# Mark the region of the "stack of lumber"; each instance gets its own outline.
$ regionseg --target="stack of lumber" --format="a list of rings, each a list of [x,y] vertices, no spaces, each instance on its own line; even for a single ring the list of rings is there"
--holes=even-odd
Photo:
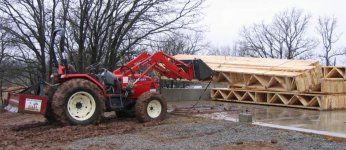
[[[320,92],[325,93],[346,93],[346,68],[344,67],[326,66],[322,68],[323,73],[323,77],[321,83],[321,87]]]
[[[181,60],[201,59],[211,68],[215,71],[213,79],[216,82],[226,83],[226,88],[213,88],[211,91],[211,96],[213,100],[261,104],[314,109],[324,110],[329,109],[333,109],[346,108],[346,81],[346,75],[345,68],[341,67],[321,67],[319,61],[311,60],[295,60],[273,59],[242,57],[216,56],[179,55],[176,55],[175,58]]]
[[[307,91],[316,85],[320,84],[320,79],[322,76],[321,67],[318,61],[287,60],[277,59],[252,58],[246,57],[211,56],[183,55],[176,55],[175,58],[182,60],[197,59],[201,59],[211,68],[215,71],[214,81],[221,82],[227,82],[230,87],[237,87],[251,89],[256,89],[276,91],[297,91],[302,92]]]

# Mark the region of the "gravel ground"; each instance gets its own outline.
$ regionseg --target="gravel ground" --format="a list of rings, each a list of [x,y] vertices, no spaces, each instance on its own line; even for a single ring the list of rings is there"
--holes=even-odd
[[[336,138],[278,129],[221,120],[214,120],[205,118],[169,113],[168,118],[161,122],[140,123],[134,118],[119,119],[112,117],[97,125],[77,126],[59,126],[52,124],[48,124],[43,117],[39,115],[17,114],[9,113],[0,111],[0,150],[5,149],[73,149],[141,149],[208,149],[242,149],[246,150],[251,149],[261,149],[265,150],[270,149],[330,149],[337,150],[346,148],[346,139]]]
[[[301,150],[306,149],[345,149],[346,143],[344,142],[338,142],[329,140],[321,136],[317,135],[306,134],[294,131],[289,131],[264,127],[227,121],[196,118],[180,116],[172,116],[160,125],[156,126],[151,126],[131,131],[130,133],[88,138],[74,141],[69,144],[67,148],[78,149],[88,149],[92,148],[101,149],[169,149],[230,149],[234,148],[239,149],[297,149]]]

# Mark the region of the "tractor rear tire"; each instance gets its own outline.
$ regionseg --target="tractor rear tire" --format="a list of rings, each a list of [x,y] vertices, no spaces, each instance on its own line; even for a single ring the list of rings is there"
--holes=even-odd
[[[160,121],[161,121],[165,118],[167,111],[167,103],[165,99],[159,94],[158,93],[146,92],[139,96],[139,97],[136,102],[135,108],[135,112],[137,120],[140,122]]]
[[[72,79],[65,82],[61,85],[59,87],[56,91],[53,97],[52,104],[53,111],[58,122],[64,124],[82,125],[95,124],[99,123],[101,121],[103,114],[105,110],[105,98],[102,92],[98,86],[88,80],[82,79]]]
[[[52,99],[55,92],[57,90],[56,87],[52,87],[52,86],[47,85],[44,87],[44,91],[45,95],[48,99],[47,107],[46,112],[44,115],[44,116],[49,123],[57,122],[56,121],[56,119],[53,112],[52,105]]]

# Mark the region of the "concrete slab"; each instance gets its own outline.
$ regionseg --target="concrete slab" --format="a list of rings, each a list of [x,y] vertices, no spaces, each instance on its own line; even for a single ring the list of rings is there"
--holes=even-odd
[[[239,120],[239,122],[246,123],[252,123],[252,114],[248,113],[240,113],[238,118]]]
[[[167,101],[191,101],[198,100],[201,95],[201,100],[209,100],[210,98],[210,90],[207,90],[204,92],[205,89],[201,88],[202,89],[190,89],[180,88],[168,89],[162,88],[161,90],[161,94],[165,97]]]
[[[312,132],[313,134],[312,130],[318,131],[320,133],[329,133],[334,134],[334,133],[342,135],[346,137],[346,110],[324,111],[308,110],[293,108],[289,108],[273,106],[268,106],[245,104],[233,103],[210,101],[202,101],[197,104],[197,106],[204,105],[213,105],[223,107],[225,111],[221,112],[210,113],[204,114],[196,114],[199,116],[217,119],[227,120],[234,121],[238,121],[238,115],[246,110],[253,115],[253,121],[258,124],[277,126],[276,127],[282,126],[288,129],[300,129]],[[178,102],[170,102],[169,105],[177,107],[182,106],[186,107],[194,105],[197,101],[182,101]]]

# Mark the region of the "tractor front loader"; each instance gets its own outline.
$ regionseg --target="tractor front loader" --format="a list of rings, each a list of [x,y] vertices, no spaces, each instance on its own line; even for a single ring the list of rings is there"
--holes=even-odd
[[[202,80],[206,80],[210,78],[212,74],[212,70],[202,61],[198,59],[190,61],[180,61],[162,52],[151,54],[145,52],[114,71],[110,71],[104,68],[98,69],[99,63],[91,65],[86,68],[91,72],[88,74],[83,74],[77,73],[71,65],[69,65],[65,56],[64,45],[64,29],[59,29],[53,32],[51,43],[51,55],[53,59],[53,71],[51,77],[53,83],[49,83],[42,81],[36,85],[21,92],[17,93],[9,93],[7,100],[8,105],[5,107],[7,111],[22,113],[35,113],[44,115],[48,121],[57,122],[64,124],[84,125],[99,123],[105,111],[115,111],[119,116],[122,111],[133,110],[139,122],[158,121],[164,119],[167,112],[167,103],[163,96],[158,93],[158,85],[157,81],[148,75],[152,70],[171,79],[186,79],[190,80],[195,79]],[[54,45],[56,36],[60,33],[60,49],[58,52],[59,62],[57,58]]]

